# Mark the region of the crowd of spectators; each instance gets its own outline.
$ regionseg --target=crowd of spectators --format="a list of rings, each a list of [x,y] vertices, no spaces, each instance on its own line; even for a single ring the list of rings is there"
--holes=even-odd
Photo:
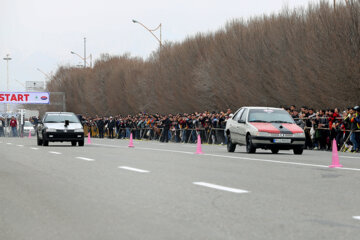
[[[197,139],[197,133],[200,133],[202,140],[211,143],[226,144],[226,138],[224,134],[224,130],[226,125],[226,121],[232,112],[229,108],[226,112],[209,112],[199,113],[197,112],[189,114],[168,114],[170,115],[152,114],[140,113],[135,115],[107,117],[98,117],[100,116],[90,117],[82,116],[81,119],[83,123],[87,128],[92,130],[90,134],[103,138],[105,133],[110,138],[129,138],[131,131],[135,139],[141,139],[158,140],[162,142],[174,141],[175,142],[194,143]]]
[[[314,110],[313,108],[309,108],[304,105],[299,111],[294,104],[290,108],[284,107],[292,116],[297,124],[304,129],[306,137],[306,142],[305,147],[309,149],[332,150],[332,142],[335,138],[337,145],[339,151],[343,146],[350,151],[355,152],[355,151],[359,152],[360,136],[360,106],[350,107],[341,111],[339,108]]]
[[[92,117],[85,116],[81,117],[83,123],[91,132],[92,136],[97,136],[101,138],[105,135],[110,138],[129,138],[131,131],[135,139],[142,139],[157,140],[164,142],[172,141],[177,142],[195,143],[197,139],[197,134],[200,134],[202,141],[208,143],[223,144],[227,144],[227,139],[224,133],[226,122],[232,112],[229,108],[226,112],[213,112],[174,114],[165,115],[140,113],[135,115],[121,116],[121,115],[105,117],[96,116]],[[338,108],[332,109],[317,110],[304,106],[299,109],[294,105],[287,107],[282,107],[293,117],[296,124],[304,129],[306,137],[306,149],[332,150],[332,140],[336,139],[338,150],[343,146],[350,151],[359,151],[360,137],[360,109],[358,106],[354,107],[350,107],[342,111]]]

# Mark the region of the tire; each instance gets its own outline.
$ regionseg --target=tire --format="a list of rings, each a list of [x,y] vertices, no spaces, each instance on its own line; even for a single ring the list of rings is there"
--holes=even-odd
[[[43,141],[40,139],[38,135],[37,136],[37,145],[40,146],[43,144]]]
[[[280,150],[276,148],[272,148],[271,151],[273,154],[277,154],[279,151]]]
[[[236,148],[236,144],[233,144],[231,141],[230,135],[228,135],[227,150],[229,152],[234,152]]]
[[[246,140],[246,152],[251,154],[256,152],[256,149],[252,143],[251,136],[249,135],[247,135]]]
[[[78,142],[79,147],[80,146],[84,146],[84,140],[82,140]]]
[[[49,141],[43,139],[42,142],[43,146],[49,146]]]
[[[294,148],[293,151],[295,155],[301,155],[303,152],[303,148],[301,147],[296,147],[298,148]]]
[[[72,141],[71,144],[72,146],[76,146],[77,141],[76,143],[76,141]]]

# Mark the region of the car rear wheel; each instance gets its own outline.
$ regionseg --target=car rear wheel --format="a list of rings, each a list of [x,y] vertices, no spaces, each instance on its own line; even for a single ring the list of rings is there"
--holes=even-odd
[[[271,151],[273,154],[277,154],[279,151],[280,150],[276,148],[272,148]]]
[[[80,141],[78,143],[79,146],[84,146],[84,140]]]
[[[295,155],[301,155],[303,152],[303,148],[301,147],[296,147],[298,148],[294,148],[293,151]]]
[[[233,144],[231,140],[230,135],[228,136],[227,147],[227,151],[230,152],[234,152],[236,148],[236,144]]]
[[[72,146],[76,146],[76,141],[72,141],[71,144]]]
[[[255,153],[256,151],[256,149],[252,143],[251,137],[249,134],[246,138],[246,149],[247,153]]]

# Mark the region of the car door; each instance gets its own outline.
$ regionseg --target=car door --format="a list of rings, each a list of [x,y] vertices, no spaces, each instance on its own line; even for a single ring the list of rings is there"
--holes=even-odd
[[[231,120],[230,131],[231,137],[233,141],[234,142],[238,143],[239,141],[239,125],[238,120],[239,122],[240,117],[244,110],[242,107],[234,116]]]
[[[247,127],[246,123],[247,117],[249,110],[248,108],[245,108],[241,115],[237,125],[238,131],[238,142],[241,144],[246,144],[246,139]]]

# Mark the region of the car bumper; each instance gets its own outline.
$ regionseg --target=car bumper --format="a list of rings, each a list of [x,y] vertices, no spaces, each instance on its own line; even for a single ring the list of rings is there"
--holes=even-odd
[[[252,137],[251,139],[254,146],[254,147],[259,148],[263,148],[268,149],[276,147],[277,148],[281,150],[283,150],[292,149],[297,147],[301,147],[305,145],[305,138],[303,137],[288,137],[284,138],[264,137]],[[274,142],[278,139],[281,139],[289,142]]]
[[[48,132],[50,133],[46,133],[44,136],[47,141],[80,141],[84,140],[84,133],[62,133],[54,132],[56,133]]]

